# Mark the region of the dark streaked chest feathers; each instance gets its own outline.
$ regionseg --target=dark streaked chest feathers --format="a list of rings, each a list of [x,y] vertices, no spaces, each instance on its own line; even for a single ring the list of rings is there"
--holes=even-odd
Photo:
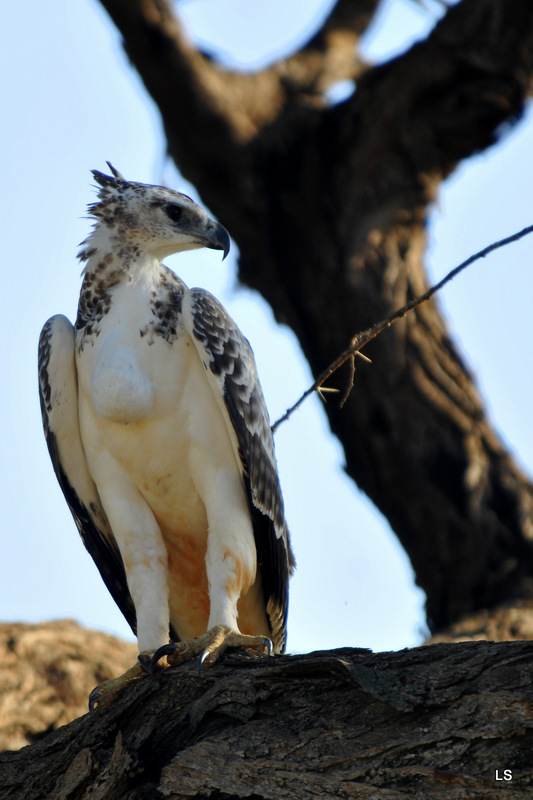
[[[179,324],[185,285],[170,269],[162,266],[156,275],[151,275],[149,280],[141,284],[130,275],[108,267],[103,258],[96,271],[86,273],[80,295],[76,324],[78,352],[81,352],[88,343],[100,334],[104,321],[116,304],[125,308],[120,322],[125,323],[123,316],[129,317],[128,323],[132,326],[138,325],[139,335],[150,346],[159,336],[170,344],[179,336]]]

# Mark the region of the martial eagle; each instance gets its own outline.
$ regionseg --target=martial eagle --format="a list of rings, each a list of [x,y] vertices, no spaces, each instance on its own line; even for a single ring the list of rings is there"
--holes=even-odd
[[[229,252],[230,240],[226,229],[187,196],[163,187],[127,181],[109,164],[112,175],[92,171],[99,186],[98,201],[88,206],[95,223],[78,256],[85,264],[75,326],[63,315],[54,316],[44,325],[39,342],[39,380],[44,429],[53,467],[82,538],[105,583],[136,635],[143,667],[167,654],[172,664],[197,655],[211,664],[226,647],[237,645],[281,653],[285,648],[289,577],[294,563],[286,524],[269,420],[250,345],[221,304],[204,289],[190,289],[160,260],[169,254],[204,247]]]

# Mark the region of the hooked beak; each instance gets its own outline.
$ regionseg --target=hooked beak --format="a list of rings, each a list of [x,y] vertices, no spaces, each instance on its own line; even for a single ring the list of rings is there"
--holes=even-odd
[[[214,222],[213,230],[205,237],[204,244],[208,249],[223,250],[223,261],[230,251],[230,237],[228,232],[219,222]]]

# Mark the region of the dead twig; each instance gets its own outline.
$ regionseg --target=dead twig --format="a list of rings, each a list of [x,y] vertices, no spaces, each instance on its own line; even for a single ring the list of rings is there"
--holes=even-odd
[[[321,373],[310,387],[304,391],[300,397],[271,427],[272,433],[275,433],[279,426],[290,417],[295,410],[315,391],[319,390],[335,371],[339,369],[348,359],[352,359],[352,365],[354,357],[362,348],[395,322],[403,317],[412,310],[430,298],[461,272],[477,260],[485,257],[496,250],[520,239],[533,232],[533,224],[505,238],[491,244],[467,259],[448,273],[444,278],[421,295],[413,299],[386,319],[373,325],[355,336],[352,340],[349,347],[344,351]],[[345,403],[353,385],[353,374],[354,370],[352,366],[351,378],[347,389],[341,399],[341,406]]]

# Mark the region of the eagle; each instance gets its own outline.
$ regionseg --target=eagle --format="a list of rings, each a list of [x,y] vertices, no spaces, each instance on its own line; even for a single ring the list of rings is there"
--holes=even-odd
[[[44,432],[55,473],[83,541],[110,592],[137,637],[140,661],[125,676],[96,688],[92,705],[104,704],[129,682],[154,669],[165,656],[171,665],[199,656],[199,664],[212,665],[227,647],[239,646],[276,654],[285,650],[289,579],[294,565],[268,414],[250,344],[218,300],[204,289],[190,288],[161,260],[168,255],[204,247],[228,254],[231,242],[227,230],[189,197],[165,187],[128,181],[107,161],[111,174],[91,171],[98,185],[98,199],[87,208],[95,223],[78,256],[85,265],[75,325],[62,315],[53,316],[43,327],[39,343],[39,386]]]

